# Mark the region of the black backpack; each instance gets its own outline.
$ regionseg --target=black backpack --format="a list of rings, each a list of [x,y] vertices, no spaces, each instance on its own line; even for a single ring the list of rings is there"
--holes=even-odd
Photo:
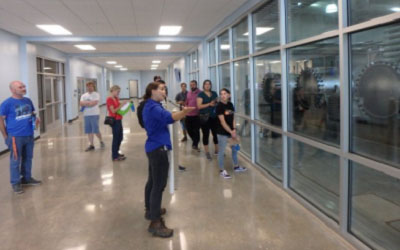
[[[137,108],[137,113],[138,121],[141,127],[144,128],[143,113],[143,111],[146,101],[144,100],[140,102]]]

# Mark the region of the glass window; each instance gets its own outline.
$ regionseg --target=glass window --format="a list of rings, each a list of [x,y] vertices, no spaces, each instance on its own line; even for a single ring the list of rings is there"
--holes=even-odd
[[[54,79],[53,84],[53,92],[54,102],[58,102],[61,101],[60,98],[60,90],[59,85],[60,83],[58,79]]]
[[[338,156],[332,154],[290,138],[289,143],[289,158],[290,180],[290,187],[295,191],[330,217],[337,221],[338,221],[339,209],[339,196],[340,160]]]
[[[282,181],[282,138],[281,134],[272,131],[262,127],[256,126],[255,144],[256,142],[255,151],[256,163],[269,172],[269,173],[280,181]]]
[[[217,85],[216,72],[216,67],[211,67],[210,70],[210,79],[212,83],[212,89],[215,90],[216,90]]]
[[[254,88],[255,92],[255,119],[265,122],[269,124],[281,127],[282,125],[281,84],[281,69],[280,52],[273,52],[275,53],[260,56],[255,58],[254,64],[255,84]]]
[[[351,25],[360,23],[378,17],[390,14],[397,12],[400,12],[400,4],[399,0],[370,0],[366,1],[354,0],[350,0],[350,21]]]
[[[352,163],[351,172],[351,188],[350,201],[351,217],[349,217],[350,223],[350,232],[363,241],[373,249],[399,249],[400,243],[400,222],[399,218],[400,212],[400,180],[359,164]]]
[[[219,85],[220,89],[225,88],[231,90],[231,85],[230,68],[230,64],[228,63],[226,64],[225,64],[218,66],[219,74]]]
[[[340,93],[339,88],[340,84],[339,75],[339,53],[338,38],[333,38],[293,48],[288,50],[289,60],[289,129],[297,133],[308,136],[326,143],[336,145],[340,144]]]
[[[244,56],[249,54],[249,38],[248,25],[248,21],[247,17],[237,25],[233,27],[233,41],[234,45],[233,52],[233,57],[239,57]]]
[[[216,48],[215,39],[210,42],[209,43],[209,61],[210,65],[216,64]]]
[[[249,75],[249,59],[244,60],[238,61],[234,63],[235,88],[235,96],[234,94],[235,99],[234,103],[236,112],[243,114],[250,117],[251,99]]]
[[[196,71],[198,69],[197,66],[197,60],[198,62],[197,55],[197,51],[196,51],[192,53],[191,56],[192,64],[191,62],[192,67],[191,71]]]
[[[44,68],[43,68],[45,73],[49,73],[56,74],[58,73],[58,68],[57,70],[58,63],[54,61],[46,60],[44,60]]]
[[[317,35],[329,31],[338,29],[338,9],[337,0],[308,1],[302,2],[298,0],[287,0],[287,6],[288,40],[291,42]]]
[[[44,85],[45,91],[45,95],[46,99],[45,97],[46,104],[49,104],[53,102],[52,93],[52,79],[50,78],[45,78]]]
[[[45,128],[45,127],[47,123],[46,116],[45,118],[46,110],[41,110],[39,111],[40,123],[40,132],[43,133],[46,131]]]
[[[37,72],[43,72],[42,61],[42,59],[40,58],[36,58],[37,70]]]
[[[219,46],[218,44],[218,60],[219,62],[226,61],[230,59],[230,47],[229,36],[229,32],[227,31],[218,37]]]
[[[400,99],[400,69],[398,49],[395,49],[398,44],[396,37],[399,32],[399,23],[356,33],[351,35],[351,55],[352,99],[351,148],[353,152],[391,164],[400,167],[400,107],[399,103]],[[397,29],[397,33],[393,32]]]
[[[268,48],[280,45],[280,32],[279,9],[279,0],[269,0],[266,4],[256,11],[253,15],[253,23],[254,51],[256,52]]]
[[[237,133],[240,137],[240,151],[242,152],[250,158],[252,153],[251,148],[251,123],[249,120],[241,118],[242,117],[235,116],[236,127]]]
[[[43,75],[39,75],[38,73],[37,77],[38,91],[38,103],[39,109],[43,109],[44,108],[43,91]]]
[[[64,75],[65,75],[65,64],[63,63],[61,63],[61,74]]]

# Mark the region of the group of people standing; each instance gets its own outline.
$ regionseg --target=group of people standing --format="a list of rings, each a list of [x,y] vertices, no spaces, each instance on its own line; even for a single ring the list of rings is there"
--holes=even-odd
[[[214,146],[214,155],[218,155],[218,163],[220,171],[220,175],[225,178],[231,178],[224,166],[224,152],[227,145],[231,145],[232,152],[233,168],[235,172],[242,172],[248,170],[244,167],[239,166],[237,158],[237,153],[239,149],[239,140],[236,131],[236,126],[234,116],[234,107],[230,100],[230,91],[225,88],[221,89],[220,94],[220,100],[218,100],[218,94],[212,90],[212,82],[208,80],[203,81],[203,92],[198,88],[196,79],[190,82],[190,92],[186,88],[186,83],[181,83],[181,92],[177,94],[175,100],[181,107],[193,107],[194,109],[186,115],[185,119],[181,121],[184,137],[181,141],[183,142],[187,140],[187,133],[192,141],[192,149],[200,153],[199,143],[200,141],[200,129],[202,134],[202,141],[206,158],[212,161],[212,157],[209,148],[209,143],[210,131],[212,135]]]

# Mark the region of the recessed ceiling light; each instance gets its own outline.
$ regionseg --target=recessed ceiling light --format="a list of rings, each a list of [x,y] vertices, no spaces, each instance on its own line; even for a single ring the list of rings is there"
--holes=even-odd
[[[336,4],[328,4],[326,7],[325,11],[327,12],[325,13],[336,13],[338,10],[338,8]]]
[[[162,62],[159,60],[153,60],[152,63],[154,64],[158,64]]]
[[[129,69],[125,68],[120,68],[121,71],[127,71]]]
[[[59,25],[37,25],[35,26],[53,35],[72,35],[72,33],[63,27]]]
[[[319,7],[321,5],[318,3],[314,3],[309,6],[313,7]]]
[[[76,47],[82,50],[95,50],[97,49],[93,46],[89,44],[82,44],[78,45],[73,45]]]
[[[171,46],[170,44],[157,44],[156,46],[156,50],[169,50]]]
[[[391,8],[392,11],[396,12],[400,12],[400,7],[395,7]]]
[[[151,70],[158,70],[155,68],[151,68]]]
[[[168,35],[172,36],[177,35],[179,34],[182,28],[182,26],[161,26],[159,31],[159,35]]]
[[[272,61],[269,63],[274,64],[282,62],[278,60],[277,60],[276,61]]]
[[[264,66],[264,64],[262,63],[257,63],[257,66]]]
[[[274,28],[272,27],[257,27],[256,30],[256,35],[258,36],[268,32],[272,30],[274,30]],[[247,32],[242,35],[247,36],[248,36],[249,33]]]
[[[42,69],[47,70],[51,70],[53,68],[49,67],[45,67]]]
[[[122,68],[124,66],[120,65],[115,65],[114,67],[118,68]]]
[[[229,50],[230,49],[230,45],[228,44],[221,44],[220,48],[222,49],[220,50]]]
[[[154,64],[152,65],[150,66],[156,68],[160,65]]]
[[[117,64],[117,62],[115,61],[107,61],[107,64],[114,65],[112,64]]]

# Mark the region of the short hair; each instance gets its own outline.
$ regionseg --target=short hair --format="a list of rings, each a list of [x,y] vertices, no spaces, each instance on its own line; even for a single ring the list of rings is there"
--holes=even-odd
[[[158,75],[154,76],[153,81],[155,82],[161,80],[162,80],[161,76],[156,76]]]
[[[117,85],[113,85],[110,89],[109,91],[111,92],[122,89]]]
[[[196,80],[191,80],[190,83],[192,83],[192,82],[196,84],[197,87],[198,84]]]
[[[188,85],[184,82],[183,81],[180,85],[181,87],[184,86],[186,87]]]
[[[156,82],[158,82],[162,84],[166,84],[167,83],[163,80],[161,79]]]
[[[224,91],[229,94],[231,94],[229,90],[227,88],[223,88],[220,90],[220,94],[223,90]]]
[[[91,86],[89,85],[93,86],[94,89],[96,89],[96,86],[94,82],[90,81],[86,83],[86,87]]]

